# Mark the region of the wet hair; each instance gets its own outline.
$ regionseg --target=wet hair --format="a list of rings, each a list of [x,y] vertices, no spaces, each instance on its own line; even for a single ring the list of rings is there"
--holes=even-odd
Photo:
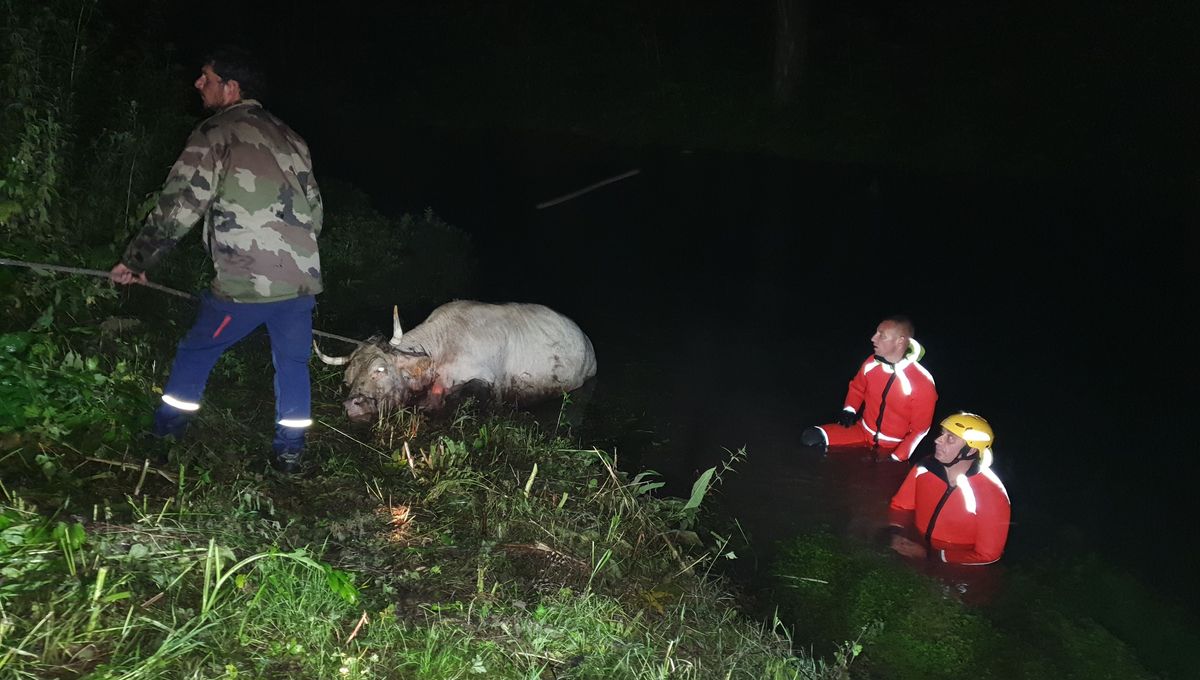
[[[883,319],[884,322],[890,322],[896,325],[903,336],[910,339],[914,337],[915,329],[911,320],[906,315],[891,315]]]
[[[230,45],[217,46],[204,57],[203,65],[211,66],[214,73],[224,80],[237,81],[243,98],[263,99],[266,95],[267,87],[266,77],[257,60],[251,52],[241,47]]]

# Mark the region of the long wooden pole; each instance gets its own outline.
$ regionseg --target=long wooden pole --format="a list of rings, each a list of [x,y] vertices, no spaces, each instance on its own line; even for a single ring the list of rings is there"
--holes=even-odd
[[[577,191],[537,204],[535,209],[542,209],[562,203],[607,185],[636,175],[640,173],[640,169],[635,168],[626,172],[600,181],[587,186]]]
[[[26,262],[4,258],[0,258],[0,265],[25,267],[36,270],[44,270],[109,278],[109,272],[105,271],[48,264]],[[148,281],[137,285],[143,285],[150,288],[187,299],[196,299],[195,295],[152,282]],[[321,331],[313,330],[314,335],[343,341],[355,344],[363,344],[360,340]]]

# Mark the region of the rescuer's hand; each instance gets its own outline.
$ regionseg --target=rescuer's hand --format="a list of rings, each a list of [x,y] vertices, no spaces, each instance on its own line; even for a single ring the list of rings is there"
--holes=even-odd
[[[900,535],[893,535],[891,541],[891,549],[903,556],[911,558],[924,558],[927,554],[927,550],[925,546],[912,540]]]
[[[124,264],[119,262],[110,270],[109,279],[117,284],[126,285],[133,283],[145,284],[147,280],[145,273],[135,273]]]
[[[854,412],[846,410],[842,410],[835,418],[835,421],[840,425],[844,427],[850,427],[858,420],[858,415]]]

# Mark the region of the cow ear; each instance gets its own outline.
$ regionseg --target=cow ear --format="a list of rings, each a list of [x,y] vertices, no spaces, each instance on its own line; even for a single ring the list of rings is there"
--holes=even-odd
[[[403,361],[397,361],[396,366],[406,381],[411,382],[414,389],[422,389],[433,380],[435,373],[433,369],[432,361],[428,356],[415,359],[406,356]]]
[[[346,385],[350,385],[355,383],[359,379],[363,364],[362,362],[352,362],[347,367],[344,373],[343,382]]]

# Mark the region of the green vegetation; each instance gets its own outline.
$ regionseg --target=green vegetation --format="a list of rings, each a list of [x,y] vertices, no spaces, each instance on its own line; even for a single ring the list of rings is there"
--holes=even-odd
[[[980,578],[960,588],[954,576],[926,577],[893,557],[823,534],[814,534],[787,542],[773,565],[773,600],[779,603],[781,619],[793,622],[796,641],[822,652],[827,640],[843,638],[865,628],[864,652],[856,668],[871,678],[917,679],[950,678],[1113,678],[1190,677],[1190,651],[1199,642],[1184,612],[1171,610],[1135,582],[1093,558],[1075,559],[1040,568],[1012,569],[1003,575],[1004,586],[998,593]],[[974,594],[974,606],[962,604]]]
[[[470,239],[466,233],[440,219],[429,208],[420,216],[404,215],[398,220],[385,217],[372,207],[366,194],[345,182],[321,181],[327,212],[321,247],[322,271],[327,280],[338,282],[337,286],[325,292],[321,299],[322,308],[335,310],[336,318],[361,320],[369,311],[386,310],[399,303],[430,309],[451,299],[464,296],[470,289],[475,260]],[[391,327],[387,319],[377,319],[379,326]],[[396,299],[396,291],[403,291],[403,299]],[[399,276],[402,281],[388,279]]]
[[[150,407],[151,347],[138,337],[143,329],[97,353],[104,337],[81,335],[93,344],[70,356],[54,349],[63,338],[52,331],[3,335],[7,360],[22,369],[22,384],[39,384],[26,419],[6,419],[0,510],[0,677],[172,678],[177,677],[696,677],[790,678],[833,677],[854,658],[849,648],[830,667],[793,654],[781,628],[762,627],[737,614],[729,595],[709,570],[727,551],[719,537],[703,540],[695,516],[717,471],[702,476],[689,499],[656,498],[653,473],[628,477],[608,453],[576,447],[518,416],[482,418],[466,411],[436,424],[411,413],[396,414],[367,433],[341,434],[336,370],[320,374],[317,402],[324,405],[311,447],[323,470],[296,480],[263,473],[270,415],[246,407],[268,390],[258,349],[235,351],[227,367],[215,373],[211,402],[189,441],[172,446],[165,469],[149,465],[133,437]],[[86,389],[87,406],[45,408],[73,389]],[[82,437],[86,423],[100,423],[103,435]]]
[[[626,477],[610,454],[572,444],[560,422],[549,433],[521,417],[480,419],[469,411],[437,425],[403,412],[367,433],[344,433],[337,406],[324,406],[309,449],[321,472],[294,480],[264,472],[271,422],[269,353],[253,337],[220,360],[191,440],[170,445],[168,466],[160,466],[138,436],[145,428],[175,340],[193,312],[189,303],[144,290],[117,291],[104,280],[5,268],[0,277],[0,514],[0,678],[357,677],[361,678],[542,677],[818,678],[842,674],[854,656],[848,650],[828,666],[794,654],[779,627],[758,625],[740,616],[711,567],[729,551],[698,533],[696,516],[713,474],[686,500],[656,498],[651,476]],[[0,237],[5,258],[106,269],[112,264],[153,200],[153,192],[194,120],[180,114],[187,78],[166,54],[139,50],[137,35],[115,36],[95,1],[0,2],[4,107],[0,114]],[[322,313],[346,320],[366,306],[428,306],[465,292],[473,265],[469,239],[431,213],[389,221],[372,211],[358,191],[329,180],[326,267],[347,283]],[[199,244],[184,241],[155,280],[192,291],[205,286],[208,270]],[[338,404],[339,374],[318,373],[315,404]],[[403,268],[405,286],[385,278]]]
[[[1006,594],[986,609],[966,609],[935,583],[888,559],[820,535],[787,546],[775,568],[777,613],[758,623],[742,614],[718,568],[734,556],[727,541],[699,520],[703,501],[724,470],[705,471],[687,499],[662,498],[653,472],[623,473],[614,455],[573,441],[561,420],[543,425],[526,415],[482,416],[469,409],[436,423],[405,411],[380,422],[368,432],[343,432],[338,371],[316,369],[317,420],[309,452],[320,471],[286,480],[264,470],[272,421],[269,355],[258,336],[220,359],[192,439],[170,445],[164,467],[140,441],[190,304],[146,290],[118,291],[103,280],[0,269],[0,678],[456,678],[730,678],[1144,677],[1188,677],[1180,651],[1197,646],[1182,616],[1159,607],[1138,585],[1094,562],[1013,575]],[[154,190],[193,122],[176,96],[188,95],[171,55],[139,50],[136,35],[116,41],[93,0],[0,1],[0,243],[3,257],[97,268],[110,267],[151,203]],[[323,300],[322,320],[347,321],[391,303],[426,308],[467,291],[473,266],[470,240],[431,212],[390,221],[372,210],[361,191],[323,179],[329,205],[326,271],[341,284]],[[183,243],[156,279],[173,287],[200,289],[208,270],[198,243]],[[695,108],[663,84],[662,99],[681,110]],[[690,122],[703,128],[723,117],[712,111]],[[400,269],[404,283],[385,280]]]

